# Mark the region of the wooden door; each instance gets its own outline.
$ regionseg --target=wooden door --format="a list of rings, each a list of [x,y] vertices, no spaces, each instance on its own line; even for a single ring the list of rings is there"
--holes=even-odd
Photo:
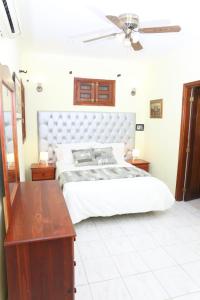
[[[190,130],[190,134],[188,148],[188,162],[186,172],[185,191],[185,195],[184,199],[186,200],[190,200],[198,198],[200,198],[200,87],[196,87],[195,89],[194,87],[194,97],[192,103],[191,111]]]
[[[192,147],[195,143],[195,136],[191,135],[191,139],[189,145],[191,144],[189,156],[187,153],[188,151],[188,137],[190,129],[190,116],[191,100],[193,100],[191,96],[193,90],[200,87],[200,80],[198,81],[190,82],[183,85],[182,113],[181,121],[179,151],[178,166],[177,171],[176,192],[175,196],[176,200],[180,201],[184,199],[189,200],[190,195],[188,191],[186,196],[185,189],[190,187],[191,178],[189,180],[189,176],[191,177],[192,168],[190,164],[190,159],[192,156]],[[195,110],[195,105],[194,106],[194,110],[192,110],[192,117],[195,121],[195,111],[197,112],[197,106]],[[195,102],[198,95],[197,89],[194,95]],[[194,127],[195,122],[191,129],[194,129],[196,125]],[[193,163],[195,163],[194,160],[197,158],[193,158]],[[188,177],[186,176],[188,173]],[[194,103],[194,101],[191,102]],[[193,138],[193,143],[192,141]]]

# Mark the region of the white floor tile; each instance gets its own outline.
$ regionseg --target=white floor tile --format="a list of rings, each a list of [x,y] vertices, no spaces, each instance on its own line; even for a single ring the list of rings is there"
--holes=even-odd
[[[136,252],[128,252],[130,253],[120,254],[122,255],[113,256],[113,259],[121,275],[124,276],[134,275],[139,273],[143,273],[149,271],[149,269],[142,259],[141,258]]]
[[[106,246],[108,250],[111,255],[116,255],[133,251],[134,249],[134,247],[132,246],[128,237],[122,237],[120,238],[114,238],[106,240],[104,240]]]
[[[77,262],[78,261],[82,258],[80,258],[80,253],[78,248],[78,244],[76,241],[74,244],[74,258]]]
[[[150,269],[153,270],[164,268],[176,265],[176,262],[161,248],[155,248],[157,249],[146,250],[148,251],[143,251],[139,252],[139,254]]]
[[[168,299],[169,297],[160,284],[153,275],[152,273],[146,273],[144,274],[143,274],[127,277],[124,280],[132,297],[131,299],[138,300],[161,300]]]
[[[179,266],[175,266],[167,269],[164,269],[157,271],[154,272],[155,275],[165,289],[171,297],[175,297],[183,295],[187,293],[191,293],[194,292],[199,291],[198,287],[187,274],[187,273],[182,270]]]
[[[195,230],[195,227],[191,226],[186,226],[184,227],[178,228],[176,229],[175,227],[174,231],[178,237],[182,242],[187,242],[199,240],[199,232]]]
[[[162,229],[161,229],[151,232],[151,234],[154,239],[160,246],[169,246],[175,244],[179,241],[181,242],[182,241],[178,239],[178,237],[174,231],[170,229],[164,228]]]
[[[126,222],[128,221],[126,221],[122,224],[120,225],[124,234],[127,235],[131,234],[131,235],[136,233],[136,231],[139,235],[140,234],[148,232],[148,230],[149,226],[140,226],[142,225],[138,223],[135,220],[131,221]]]
[[[91,292],[90,289],[89,285],[82,285],[84,286],[80,286],[76,288],[77,291],[75,295],[75,300],[92,300]]]
[[[182,265],[182,267],[185,271],[198,285],[200,288],[200,260],[198,261],[197,261],[190,263]]]
[[[75,229],[77,236],[77,241],[89,241],[100,240],[101,238],[95,224],[89,220],[87,224],[87,220],[82,222],[81,222],[75,225]]]
[[[192,242],[187,246],[192,249],[191,250],[191,251],[198,255],[200,258],[200,241],[194,241],[196,242]]]
[[[98,259],[84,260],[84,265],[86,273],[89,283],[92,283],[107,280],[116,278],[120,276],[120,275],[112,259],[110,258],[105,258],[103,259]]]
[[[130,236],[132,235],[128,235],[128,237],[130,240],[132,244],[136,250],[146,250],[155,248],[159,246],[158,244],[149,233],[145,233],[141,234],[137,234]]]
[[[101,217],[88,219],[75,225],[77,236],[77,242],[75,245],[75,259],[77,262],[75,269],[75,282],[77,289],[76,300],[173,300],[200,300],[200,294],[200,199],[188,202],[176,202],[172,208],[164,212],[152,212],[141,214],[130,214],[105,218]]]
[[[104,224],[96,224],[97,226],[98,231],[100,235],[103,239],[107,239],[112,238],[123,236],[124,234],[120,226],[115,222],[117,224],[110,223],[112,224],[107,224],[109,223],[102,225]]]
[[[200,293],[192,293],[194,294],[190,294],[179,297],[173,298],[173,300],[199,300],[200,298]]]
[[[84,260],[85,259],[99,258],[108,257],[109,255],[109,253],[104,244],[102,241],[91,241],[89,242],[79,242],[78,245],[79,250],[81,258]]]
[[[82,262],[79,260],[78,260],[75,267],[75,284],[76,286],[81,285],[83,285],[88,284],[87,277],[86,279],[86,275]]]
[[[131,300],[131,299],[127,290],[124,284],[121,279],[113,279],[115,280],[111,280],[98,283],[94,284],[91,284],[92,295],[94,300]]]
[[[191,244],[186,244],[182,243],[180,244],[175,245],[171,246],[167,246],[165,247],[164,248],[169,255],[179,264],[182,264],[198,260],[199,258],[200,260],[200,255],[197,254],[194,249],[196,244],[190,243]]]

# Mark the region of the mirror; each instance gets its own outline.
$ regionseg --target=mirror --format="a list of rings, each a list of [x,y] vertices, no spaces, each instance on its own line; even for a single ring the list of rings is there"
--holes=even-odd
[[[18,151],[17,146],[17,140],[16,119],[14,87],[13,81],[9,71],[7,67],[0,65],[0,125],[1,141],[2,155],[3,165],[4,181],[6,204],[6,213],[8,220],[8,224],[11,217],[11,211],[19,181]]]
[[[3,108],[4,128],[5,143],[6,157],[6,162],[8,173],[8,180],[10,192],[11,194],[13,187],[13,183],[17,182],[16,181],[15,161],[14,154],[14,147],[13,132],[12,111],[12,96],[10,91],[3,85],[2,88],[2,104]]]
[[[12,76],[14,82],[15,90],[16,109],[16,115],[17,119],[21,119],[22,127],[22,140],[24,144],[24,142],[26,137],[26,133],[25,116],[25,92],[23,83],[21,79],[19,79],[15,72],[14,72]]]

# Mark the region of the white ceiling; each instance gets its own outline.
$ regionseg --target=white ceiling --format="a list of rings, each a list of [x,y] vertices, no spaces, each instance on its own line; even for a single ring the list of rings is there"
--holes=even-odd
[[[148,54],[157,54],[188,46],[192,49],[200,40],[200,35],[199,0],[181,1],[183,0],[170,0],[166,1],[156,0],[139,0],[135,1],[131,0],[125,0],[121,1],[113,0],[56,0],[16,0],[18,8],[22,32],[22,39],[23,45],[27,51],[36,51],[69,55],[87,56],[94,57],[130,58],[134,56],[140,56]],[[99,35],[120,31],[104,17],[108,14],[117,15],[127,12],[136,13],[140,19],[141,26],[181,25],[182,29],[181,33],[151,34],[140,34],[140,41],[145,49],[138,52],[134,52],[129,48],[125,48],[122,42],[115,38],[106,39],[87,44],[82,43],[82,40],[95,37]]]

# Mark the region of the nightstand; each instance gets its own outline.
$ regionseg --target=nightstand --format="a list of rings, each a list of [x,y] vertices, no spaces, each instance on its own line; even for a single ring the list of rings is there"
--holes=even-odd
[[[148,172],[149,172],[149,167],[150,163],[146,161],[141,159],[137,159],[133,160],[134,159],[130,159],[128,160],[127,161],[127,162],[135,166]]]
[[[33,181],[48,180],[53,180],[55,179],[55,175],[56,167],[54,163],[50,164],[50,163],[46,165],[46,164],[37,163],[33,163],[31,166],[31,170],[32,178]]]

